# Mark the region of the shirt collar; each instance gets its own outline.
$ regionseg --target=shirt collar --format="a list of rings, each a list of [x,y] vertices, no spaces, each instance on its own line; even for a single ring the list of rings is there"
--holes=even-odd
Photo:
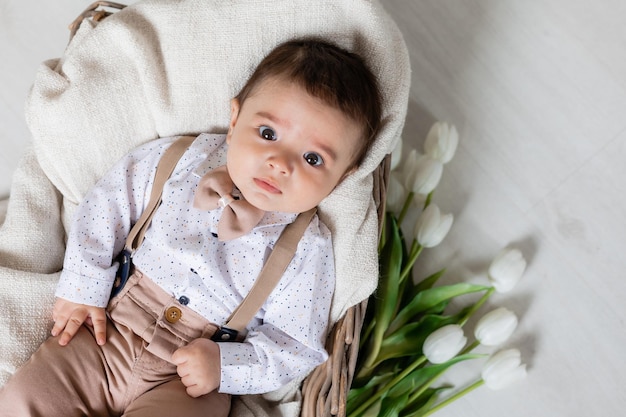
[[[226,152],[227,150],[226,135],[222,134],[213,134],[203,133],[194,141],[190,148],[191,151],[203,158],[203,161],[199,163],[193,171],[194,176],[200,178],[213,169],[226,163]],[[286,225],[292,223],[298,215],[298,213],[275,212],[266,212],[264,216],[253,230],[263,227]],[[217,216],[221,215],[221,208],[215,209]]]
[[[194,175],[199,178],[203,177],[209,171],[226,163],[227,145],[226,140],[226,135],[222,134],[210,134],[204,133],[199,135],[190,147],[190,151],[197,155],[203,159],[193,171]]]
[[[254,229],[263,227],[272,226],[286,225],[292,223],[297,217],[299,213],[289,213],[272,211],[268,211],[257,225]]]

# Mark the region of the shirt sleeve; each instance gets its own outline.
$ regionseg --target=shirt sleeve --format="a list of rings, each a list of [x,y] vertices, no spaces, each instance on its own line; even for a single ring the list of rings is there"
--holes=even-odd
[[[168,138],[149,142],[126,155],[107,172],[86,195],[74,214],[73,222],[69,232],[63,270],[56,291],[55,295],[73,302],[101,307],[105,307],[108,302],[118,264],[114,258],[123,248],[132,224],[138,219],[148,200],[157,163],[172,139]]]
[[[329,357],[324,347],[328,325],[330,307],[335,281],[334,262],[330,234],[323,224],[319,223],[322,233],[312,238],[303,238],[300,242],[295,256],[280,282],[264,306],[265,314],[261,324],[250,329],[244,343],[220,343],[221,361],[221,379],[220,392],[235,394],[248,394],[263,393],[275,390],[296,378],[303,377]]]

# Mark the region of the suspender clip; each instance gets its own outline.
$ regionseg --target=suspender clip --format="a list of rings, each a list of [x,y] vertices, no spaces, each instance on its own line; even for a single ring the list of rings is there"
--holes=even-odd
[[[221,326],[215,333],[211,338],[214,342],[234,342],[241,341],[239,338],[239,332],[236,330],[227,327]]]

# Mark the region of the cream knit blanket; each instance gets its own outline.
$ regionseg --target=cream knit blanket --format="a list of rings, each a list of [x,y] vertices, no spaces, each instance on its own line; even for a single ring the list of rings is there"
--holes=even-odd
[[[63,259],[65,232],[74,209],[90,186],[120,157],[135,146],[158,137],[205,132],[225,132],[229,118],[229,102],[261,58],[278,43],[293,37],[317,35],[363,55],[379,79],[384,101],[384,127],[363,166],[348,178],[320,205],[320,216],[333,232],[336,258],[337,284],[331,315],[336,321],[347,309],[372,294],[378,281],[376,209],[371,195],[373,170],[399,139],[406,111],[410,80],[408,55],[400,32],[376,0],[249,0],[243,1],[203,0],[142,0],[98,23],[85,21],[61,58],[43,62],[38,72],[25,110],[33,138],[33,147],[28,151],[15,174],[5,220],[0,233],[0,384],[29,356],[48,333],[53,291]],[[262,398],[245,399],[235,404],[234,415],[298,415],[297,381],[290,387]]]

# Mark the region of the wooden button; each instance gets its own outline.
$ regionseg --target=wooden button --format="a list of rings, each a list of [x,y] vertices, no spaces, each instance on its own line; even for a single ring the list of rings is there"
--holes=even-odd
[[[182,312],[180,308],[173,306],[167,309],[165,313],[165,319],[170,323],[176,323],[182,316]]]

